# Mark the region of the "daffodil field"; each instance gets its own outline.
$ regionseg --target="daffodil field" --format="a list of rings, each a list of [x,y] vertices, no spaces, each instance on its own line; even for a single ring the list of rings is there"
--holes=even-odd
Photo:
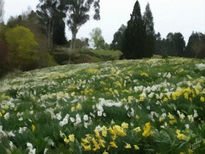
[[[0,154],[12,153],[17,154],[22,154],[26,153],[33,154],[37,153],[42,154],[74,153],[75,154],[88,153],[111,154],[140,153],[145,154],[149,153],[168,154],[166,153],[180,154],[205,153],[205,60],[188,59],[178,58],[161,59],[153,58],[154,59],[112,61],[101,63],[71,65],[59,66],[41,69],[23,73],[16,76],[0,80]]]

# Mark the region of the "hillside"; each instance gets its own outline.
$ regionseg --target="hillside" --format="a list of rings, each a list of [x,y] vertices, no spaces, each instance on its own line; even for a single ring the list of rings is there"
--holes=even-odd
[[[61,153],[114,153],[201,153],[205,153],[205,60],[188,59],[178,58],[171,58],[167,59],[153,59],[113,61],[89,64],[68,65],[51,67],[23,73],[0,81],[0,153]]]

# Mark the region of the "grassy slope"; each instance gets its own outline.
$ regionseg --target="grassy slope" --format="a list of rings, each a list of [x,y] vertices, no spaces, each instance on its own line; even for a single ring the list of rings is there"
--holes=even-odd
[[[158,152],[163,153],[170,153],[191,152],[200,153],[205,151],[205,127],[204,123],[205,115],[204,113],[205,107],[203,100],[205,93],[205,71],[197,69],[196,64],[205,63],[205,61],[189,59],[172,58],[167,60],[159,59],[148,59],[132,61],[115,61],[102,63],[58,66],[28,72],[21,74],[16,77],[0,81],[0,99],[1,103],[0,110],[0,125],[3,126],[3,132],[0,131],[1,140],[0,147],[0,153],[4,153],[8,150],[22,153],[27,152],[32,149],[36,149],[36,153],[41,153],[48,149],[48,153],[57,153],[61,152],[66,153],[73,151],[75,153],[86,153],[85,151],[90,145],[92,151],[101,153],[106,150],[112,153],[154,153]],[[75,135],[74,142],[68,140],[71,134]],[[14,145],[13,151],[9,144],[10,140]],[[102,135],[102,126],[107,134]],[[98,128],[100,136],[94,130]],[[33,147],[27,146],[28,141]],[[87,143],[81,141],[84,137]],[[9,136],[9,132],[14,134]],[[129,150],[129,144],[132,146]],[[117,147],[112,143],[116,143]],[[139,150],[135,147],[139,146]]]

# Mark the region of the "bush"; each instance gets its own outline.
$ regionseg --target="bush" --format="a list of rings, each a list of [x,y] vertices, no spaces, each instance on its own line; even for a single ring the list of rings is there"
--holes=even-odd
[[[1,30],[0,33],[0,77],[6,73],[7,73],[9,69],[9,64],[8,66],[9,61],[8,52],[8,47],[4,37],[4,30]]]
[[[168,55],[165,51],[162,55],[163,60],[164,59],[167,59],[168,57]]]
[[[38,67],[36,66],[39,59],[39,58],[37,55],[38,49],[37,51],[38,45],[34,37],[34,34],[28,28],[21,26],[16,26],[18,27],[11,28],[7,30],[5,34],[5,38],[8,44],[9,54],[10,59],[11,57],[11,63],[14,68],[18,68],[22,70],[27,70],[32,69]]]
[[[96,56],[105,60],[117,60],[122,56],[122,52],[118,50],[92,50],[91,52],[95,54]]]

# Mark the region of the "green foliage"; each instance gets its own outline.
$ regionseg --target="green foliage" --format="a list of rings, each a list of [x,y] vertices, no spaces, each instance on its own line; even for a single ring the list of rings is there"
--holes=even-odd
[[[143,16],[143,20],[145,25],[146,33],[146,43],[144,56],[147,57],[152,57],[153,54],[155,49],[155,35],[154,26],[153,17],[150,7],[149,2],[146,7],[145,12]]]
[[[13,66],[19,68],[23,70],[27,70],[32,68],[35,67],[36,64],[39,59],[37,56],[37,52],[38,44],[35,39],[34,36],[34,34],[29,29],[22,26],[17,26],[17,27],[6,30],[5,37],[8,44],[9,52],[9,56],[11,59]]]
[[[118,50],[99,50],[83,49],[85,48],[80,49],[70,50],[70,48],[60,48],[60,47],[55,49],[57,50],[53,53],[56,61],[59,64],[68,64],[70,59],[70,63],[74,64],[83,63],[90,63],[106,61],[111,60],[118,60],[122,54],[122,52]]]
[[[93,43],[95,49],[104,49],[105,47],[105,41],[102,35],[102,32],[100,28],[95,28],[95,30],[94,28],[90,34],[91,38],[91,42]]]
[[[183,35],[180,33],[169,33],[167,36],[166,40],[167,52],[168,52],[167,54],[171,56],[185,56],[185,52],[184,54],[185,48],[185,41]]]
[[[155,54],[159,54],[162,55],[167,54],[169,56],[175,56],[186,57],[187,55],[185,51],[185,41],[183,35],[180,33],[169,33],[166,38],[167,39],[161,39],[160,33],[159,33],[155,35],[156,40],[155,53]]]
[[[111,45],[111,49],[116,50],[122,50],[122,42],[124,35],[125,29],[126,31],[126,26],[125,25],[121,25],[121,26],[118,30],[114,35],[113,41],[112,41]]]
[[[162,35],[158,32],[159,33],[155,34],[155,41],[156,39],[155,44],[155,49],[154,54],[163,55],[165,52],[167,54],[166,50],[167,52],[166,39],[162,39],[161,36]]]
[[[93,17],[95,20],[99,20],[100,18],[100,1],[98,0],[80,0],[82,1],[76,0],[68,0],[67,3],[68,20],[67,22],[68,26],[72,33],[72,39],[71,46],[74,50],[75,46],[76,36],[78,32],[78,31],[82,25],[86,23],[90,18],[90,16],[89,11],[90,13],[92,6],[95,12],[95,13],[93,16]]]
[[[165,51],[162,55],[163,60],[164,59],[167,59],[168,57],[168,55]]]
[[[108,59],[113,60],[117,60],[122,56],[122,52],[118,50],[91,50],[91,52],[95,54],[99,57],[103,58],[104,56],[104,58],[110,60]]]
[[[9,71],[9,63],[8,50],[8,46],[6,41],[5,40],[5,34],[4,36],[5,31],[5,27],[3,24],[0,30],[0,77],[5,74]]]
[[[131,19],[128,22],[127,29],[126,27],[124,38],[123,36],[123,41],[122,46],[123,56],[128,59],[133,59],[140,58],[148,56],[146,46],[148,46],[146,41],[147,37],[146,31],[146,27],[142,17],[141,12],[139,1],[136,1],[133,11],[131,15]]]
[[[205,58],[205,34],[199,33],[192,33],[192,34],[189,39],[185,52],[187,56],[188,57],[201,58]]]
[[[49,39],[48,41],[47,37],[45,33],[42,33],[42,26],[40,22],[39,23],[39,18],[36,13],[37,12],[32,11],[28,11],[24,13],[23,13],[17,17],[11,17],[8,22],[6,26],[8,28],[13,28],[19,25],[19,26],[23,26],[30,29],[31,31],[35,36],[35,40],[37,41],[38,45],[38,54],[37,52],[39,59],[38,64],[38,68],[39,67],[53,66],[55,63],[55,61],[50,59],[53,59],[50,54],[51,53],[47,53],[51,50],[48,47]],[[51,62],[52,61],[54,62]]]
[[[43,31],[51,42],[49,43],[52,43],[56,45],[64,45],[67,41],[66,42],[65,31],[65,24],[64,19],[66,16],[66,11],[65,1],[61,0],[51,0],[53,1],[47,0],[41,0],[37,6],[37,12],[36,10],[37,15],[42,27],[41,27]],[[49,47],[52,47],[52,44],[49,44]]]

